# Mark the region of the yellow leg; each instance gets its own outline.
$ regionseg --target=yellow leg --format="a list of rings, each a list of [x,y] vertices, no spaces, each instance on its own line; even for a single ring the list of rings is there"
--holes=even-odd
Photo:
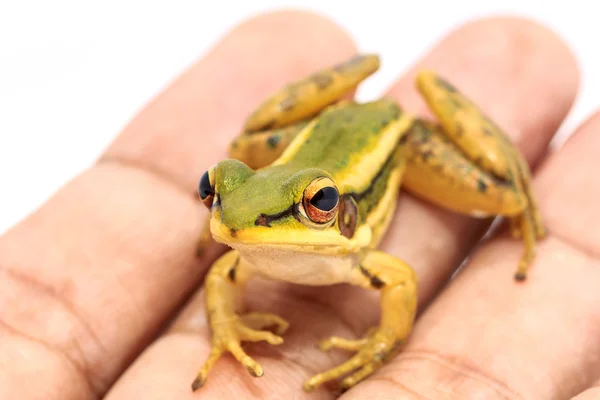
[[[263,369],[258,363],[245,353],[241,347],[241,341],[265,341],[273,345],[283,344],[283,338],[279,334],[283,334],[288,326],[287,322],[280,317],[269,313],[250,313],[240,317],[237,312],[241,303],[241,290],[247,281],[251,277],[251,273],[246,264],[241,261],[239,255],[236,251],[230,251],[218,259],[211,268],[206,278],[205,286],[206,294],[206,309],[212,334],[211,345],[211,350],[207,359],[201,368],[192,384],[192,391],[197,390],[204,384],[211,369],[224,352],[229,351],[241,364],[245,366],[252,376],[259,377],[263,375]],[[267,331],[257,330],[274,324],[277,328],[277,334]]]
[[[516,281],[523,281],[526,279],[528,270],[535,257],[535,249],[536,239],[535,224],[529,210],[526,210],[517,220],[520,224],[520,233],[523,239],[525,247],[524,252],[519,262],[517,271],[514,276]]]
[[[480,217],[499,215],[508,217],[510,230],[513,237],[522,239],[525,245],[525,251],[515,274],[515,279],[524,280],[528,269],[534,260],[536,239],[542,239],[547,235],[536,200],[531,188],[531,174],[527,162],[500,127],[469,99],[443,78],[431,72],[421,72],[417,79],[417,87],[440,122],[440,129],[422,121],[412,128],[408,141],[409,164],[404,184],[410,191],[439,205],[464,214]]]
[[[329,105],[335,102],[353,90],[359,83],[378,70],[380,63],[379,57],[375,55],[359,55],[338,65],[324,69],[284,87],[261,104],[256,111],[252,113],[245,123],[244,131],[252,132],[281,127],[311,117]]]
[[[477,166],[448,139],[444,135],[440,128],[421,120],[417,120],[408,134],[404,145],[407,163],[402,185],[408,191],[430,202],[463,214],[479,217],[491,217],[496,215],[509,216],[516,216],[521,214],[528,204],[526,195],[510,184],[501,180]]]
[[[253,133],[243,133],[234,140],[230,146],[229,153],[229,157],[242,161],[251,168],[256,169],[264,167],[270,164],[279,157],[284,150],[303,128],[307,126],[309,120],[302,121],[282,128]]]
[[[531,175],[527,164],[523,157],[519,153],[517,156],[517,163],[521,184],[524,192],[528,200],[528,205],[531,221],[534,227],[535,235],[537,239],[542,239],[546,237],[547,231],[543,223],[541,215],[537,201],[533,193],[531,182]]]
[[[336,337],[331,338],[321,343],[321,347],[326,350],[333,347],[338,347],[357,352],[351,359],[336,367],[312,377],[305,382],[304,389],[310,391],[328,381],[336,379],[350,373],[355,372],[341,382],[342,389],[347,389],[367,377],[394,355],[410,334],[415,317],[417,302],[417,284],[415,272],[402,261],[392,256],[377,250],[367,250],[364,254],[360,266],[355,269],[350,279],[351,283],[367,288],[381,290],[381,320],[379,326],[370,330],[365,338],[357,340],[348,340]]]
[[[333,348],[337,348],[352,351],[358,351],[368,342],[368,338],[363,338],[355,340],[351,340],[339,337],[334,336],[319,343],[319,348],[324,351],[327,351]]]
[[[435,114],[448,138],[471,160],[477,160],[477,164],[487,171],[491,172],[497,176],[508,179],[513,165],[512,152],[516,151],[500,128],[487,117],[480,108],[447,81],[433,72],[423,71],[417,76],[417,87],[430,108]]]
[[[510,232],[513,238],[517,239],[521,239],[522,238],[521,227],[522,229],[521,222],[521,216],[517,216],[515,217],[511,217],[508,219],[509,227]]]

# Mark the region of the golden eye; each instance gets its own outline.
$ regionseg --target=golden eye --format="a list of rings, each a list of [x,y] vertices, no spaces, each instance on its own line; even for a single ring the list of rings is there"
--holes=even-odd
[[[215,194],[214,174],[214,170],[211,168],[204,173],[201,178],[199,183],[198,190],[199,195],[205,206],[209,209],[212,207]]]
[[[307,217],[312,221],[318,224],[324,224],[331,221],[335,216],[337,211],[339,200],[339,194],[335,185],[331,179],[327,178],[317,178],[308,185],[304,191],[303,196],[303,207]]]

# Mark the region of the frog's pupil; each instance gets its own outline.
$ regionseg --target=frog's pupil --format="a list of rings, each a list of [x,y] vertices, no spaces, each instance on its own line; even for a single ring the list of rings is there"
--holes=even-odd
[[[309,203],[318,209],[324,211],[330,211],[335,207],[338,202],[338,194],[337,190],[333,187],[324,187],[315,193],[311,199]]]
[[[213,194],[213,190],[211,185],[210,182],[209,176],[207,170],[202,176],[200,180],[199,187],[199,194],[202,200],[206,199],[209,196]]]

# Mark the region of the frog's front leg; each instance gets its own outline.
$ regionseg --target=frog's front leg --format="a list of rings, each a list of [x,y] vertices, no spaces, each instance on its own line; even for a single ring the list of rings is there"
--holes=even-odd
[[[380,325],[369,330],[365,337],[357,340],[351,340],[338,337],[333,337],[321,342],[320,346],[324,351],[334,347],[357,352],[352,358],[339,366],[314,376],[307,380],[304,386],[305,390],[309,391],[326,382],[353,373],[341,381],[343,391],[353,386],[371,374],[399,350],[411,332],[415,316],[417,304],[417,284],[416,275],[411,267],[399,259],[378,250],[370,249],[364,251],[361,262],[351,273],[349,282],[366,288],[379,290],[381,294],[381,316]]]
[[[241,341],[265,341],[273,345],[283,344],[283,339],[280,335],[287,330],[288,324],[285,320],[275,314],[255,312],[244,315],[237,314],[241,301],[242,288],[252,275],[252,270],[241,260],[239,254],[233,250],[223,255],[213,264],[205,280],[206,310],[212,335],[211,342],[211,349],[208,357],[192,384],[192,388],[194,391],[200,388],[204,383],[210,370],[224,352],[229,351],[241,364],[245,366],[252,376],[259,377],[263,375],[263,370],[260,364],[247,355],[241,347]],[[274,325],[276,334],[261,329]]]

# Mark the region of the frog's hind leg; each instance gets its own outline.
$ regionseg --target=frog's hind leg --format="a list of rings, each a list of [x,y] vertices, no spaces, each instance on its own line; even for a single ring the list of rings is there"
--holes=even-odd
[[[508,217],[518,229],[525,244],[525,251],[519,265],[517,273],[519,278],[523,277],[533,258],[535,244],[534,225],[532,221],[527,195],[517,185],[499,178],[493,174],[482,169],[475,164],[447,138],[441,128],[422,120],[416,120],[407,136],[404,149],[407,157],[406,171],[403,180],[403,187],[409,192],[432,203],[459,213],[481,218],[500,216]]]
[[[229,150],[229,156],[244,162],[254,169],[266,166],[273,162],[312,119],[326,108],[335,104],[349,103],[349,100],[342,100],[364,80],[378,69],[380,64],[379,56],[373,55],[358,55],[346,61],[319,71],[285,86],[268,98],[249,116],[244,125],[241,133],[232,143]]]
[[[379,57],[375,55],[358,55],[348,60],[331,67],[323,69],[308,76],[287,85],[264,101],[248,118],[243,129],[246,132],[255,132],[285,126],[314,116],[327,106],[334,103],[352,91],[365,79],[379,69],[380,63]]]
[[[530,170],[523,156],[498,125],[491,120],[482,110],[447,81],[432,72],[424,71],[417,78],[417,86],[429,106],[439,120],[444,134],[474,165],[515,189],[526,201],[526,206],[516,215],[499,214],[518,219],[510,221],[512,236],[521,237],[526,243],[526,247],[532,249],[535,245],[535,240],[545,237],[545,230],[536,200],[532,192]],[[524,255],[521,264],[528,265],[533,262],[533,257],[528,256],[534,251],[531,250]],[[524,278],[526,268],[520,268],[521,272],[517,275]],[[530,235],[531,228],[534,234]]]
[[[526,162],[522,156],[518,153],[518,162],[517,166],[521,183],[523,190],[526,195],[528,200],[531,223],[533,225],[535,237],[539,240],[544,239],[548,233],[543,223],[537,200],[534,195],[532,189],[530,172]]]
[[[241,161],[248,165],[250,168],[257,169],[267,166],[277,159],[292,141],[308,124],[311,120],[303,120],[286,127],[279,128],[253,133],[244,133],[238,136],[230,145],[229,152],[230,157]]]
[[[513,185],[478,167],[447,138],[438,126],[417,118],[406,136],[404,151],[407,158],[406,170],[403,179],[403,187],[409,191],[436,204],[460,213],[480,218],[492,217],[496,215],[511,217],[518,217],[527,208],[527,197]]]

